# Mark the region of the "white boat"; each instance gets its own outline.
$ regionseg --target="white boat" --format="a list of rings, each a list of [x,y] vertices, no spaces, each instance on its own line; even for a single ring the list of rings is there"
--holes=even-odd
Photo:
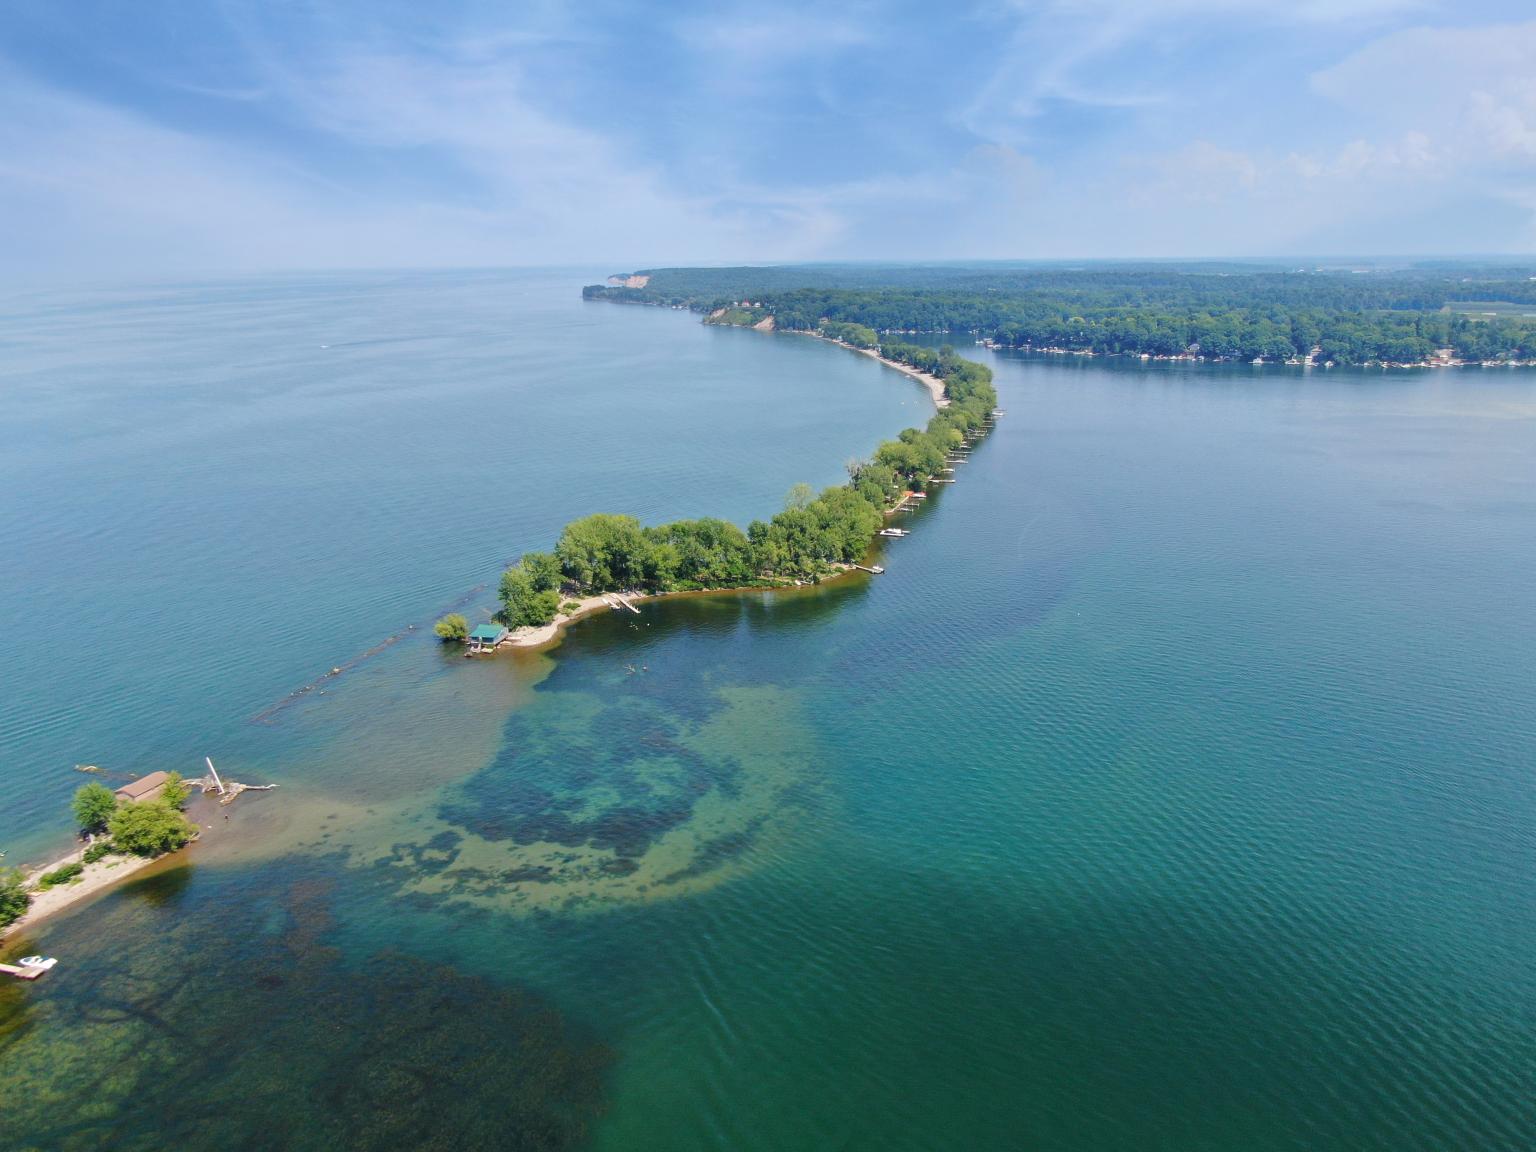
[[[47,958],[37,955],[22,958],[18,963],[20,967],[42,971],[47,971],[57,964],[56,958]]]

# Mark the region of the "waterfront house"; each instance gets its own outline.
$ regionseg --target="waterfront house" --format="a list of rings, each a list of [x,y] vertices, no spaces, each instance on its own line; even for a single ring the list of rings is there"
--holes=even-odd
[[[470,633],[467,639],[470,652],[492,651],[510,635],[508,629],[498,624],[486,623],[478,626]]]
[[[159,796],[168,781],[168,773],[164,771],[156,771],[135,780],[117,789],[115,795],[119,801],[136,802],[151,800]]]

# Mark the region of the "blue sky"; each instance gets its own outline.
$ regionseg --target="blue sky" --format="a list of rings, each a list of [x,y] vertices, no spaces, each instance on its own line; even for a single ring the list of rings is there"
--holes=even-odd
[[[804,260],[1531,252],[1536,246],[1536,4],[1471,0],[1052,0],[974,3],[666,3],[295,3],[10,0],[0,30],[0,274],[85,275],[230,269],[598,263],[615,269],[662,263]]]

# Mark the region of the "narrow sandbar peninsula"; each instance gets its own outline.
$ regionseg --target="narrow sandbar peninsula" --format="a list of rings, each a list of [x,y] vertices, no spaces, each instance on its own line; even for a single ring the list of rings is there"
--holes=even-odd
[[[550,645],[567,625],[600,610],[631,611],[635,601],[661,596],[701,592],[768,590],[817,583],[857,570],[882,571],[862,563],[891,513],[925,496],[932,484],[947,483],[953,457],[986,435],[998,413],[991,370],[944,347],[936,350],[895,340],[883,340],[869,327],[827,323],[813,334],[872,357],[927,387],[937,410],[924,428],[909,428],[879,445],[870,457],[849,463],[849,482],[817,492],[803,483],[791,488],[782,511],[767,520],[754,520],[745,530],[718,518],[704,518],[647,526],[627,515],[596,513],[567,524],[551,552],[529,552],[501,575],[498,609],[491,621],[474,626],[460,613],[438,619],[434,631],[446,642],[464,644],[466,655]],[[717,309],[706,320],[772,331],[773,316]]]

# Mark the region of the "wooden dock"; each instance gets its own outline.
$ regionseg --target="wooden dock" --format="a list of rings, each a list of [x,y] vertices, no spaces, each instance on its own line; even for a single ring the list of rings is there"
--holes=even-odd
[[[40,967],[23,967],[6,964],[0,964],[0,973],[8,974],[22,980],[36,980],[49,969]]]

